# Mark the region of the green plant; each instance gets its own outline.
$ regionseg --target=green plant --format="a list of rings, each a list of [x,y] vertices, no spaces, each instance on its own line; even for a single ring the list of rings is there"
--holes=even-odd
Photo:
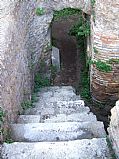
[[[92,14],[94,23],[95,23],[96,15],[95,16],[95,11],[96,10],[92,9]]]
[[[98,51],[96,47],[93,47],[94,52],[97,54],[98,54]]]
[[[45,12],[44,8],[40,7],[36,9],[36,15],[40,16],[44,14]]]
[[[76,24],[75,23],[71,29],[70,28],[69,34],[73,36],[76,36],[77,38],[82,36],[87,37],[90,33],[90,25],[89,21],[84,20],[82,16],[81,15],[79,20]]]
[[[50,67],[51,73],[51,81],[53,82],[56,76],[57,72],[57,67],[55,65],[51,65]]]
[[[100,60],[96,60],[98,61],[92,61],[91,63],[96,65],[96,67],[99,71],[106,72],[106,73],[112,71],[112,69],[111,65],[110,65],[107,63]]]
[[[8,144],[10,144],[14,142],[13,139],[9,138],[8,138],[4,141]]]
[[[0,134],[2,137],[3,135],[5,139],[4,140],[6,141],[3,141],[9,144],[14,142],[13,141],[11,138],[10,131],[11,130],[6,129],[5,131],[3,124],[4,124],[4,121],[5,113],[1,107],[0,108]]]
[[[65,9],[58,11],[54,11],[54,16],[53,20],[56,20],[54,21],[58,20],[63,17],[67,17],[73,15],[77,15],[81,13],[82,12],[78,9],[70,8],[65,8]]]
[[[2,108],[0,106],[0,136],[2,136],[4,131],[3,125],[4,121],[5,114]]]
[[[0,108],[0,126],[3,121],[3,117],[4,119],[5,114],[1,107]]]
[[[32,93],[31,100],[32,104],[38,101],[37,95],[34,91],[34,93]]]
[[[81,89],[81,93],[80,93],[82,98],[84,98],[86,100],[90,100],[91,96],[90,95],[90,87],[89,89],[90,84],[90,80],[88,74],[88,69],[85,69],[85,71],[81,73],[80,77],[81,79],[81,86],[82,84]]]
[[[73,26],[70,30],[68,35],[75,36],[77,40],[77,46],[80,51],[80,57],[79,57],[81,61],[82,69],[80,73],[80,81],[77,88],[77,92],[80,92],[81,97],[85,99],[87,101],[89,101],[91,97],[90,94],[90,80],[88,72],[89,68],[89,64],[87,63],[86,65],[86,55],[87,57],[86,53],[85,40],[88,35],[89,37],[90,31],[90,25],[89,20],[88,22],[83,14],[80,14],[80,16],[78,22],[75,24]]]
[[[91,4],[92,8],[94,7],[96,0],[91,0]]]
[[[34,81],[35,85],[34,86],[34,91],[36,92],[40,90],[40,88],[47,86],[51,85],[50,84],[50,80],[46,77],[44,77],[39,73],[38,72],[35,76]]]
[[[119,64],[119,59],[114,59],[113,57],[111,60],[110,58],[107,62],[110,64]]]
[[[21,104],[22,109],[25,110],[32,107],[32,101],[30,100],[25,100],[27,101],[23,101]]]
[[[96,18],[94,6],[95,6],[96,0],[91,0],[92,12],[93,20],[95,24],[95,18]]]
[[[48,44],[44,47],[43,52],[46,52],[52,49],[52,45],[50,43],[46,43]]]
[[[5,137],[5,141],[4,142],[8,144],[10,144],[14,142],[12,138],[11,137],[11,130],[9,128],[8,130],[4,131],[6,130],[3,131]]]

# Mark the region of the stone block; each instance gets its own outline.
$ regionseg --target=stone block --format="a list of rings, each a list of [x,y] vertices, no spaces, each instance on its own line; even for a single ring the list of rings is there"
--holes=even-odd
[[[60,53],[58,48],[54,47],[52,47],[52,64],[55,68],[56,67],[58,73],[60,70]]]

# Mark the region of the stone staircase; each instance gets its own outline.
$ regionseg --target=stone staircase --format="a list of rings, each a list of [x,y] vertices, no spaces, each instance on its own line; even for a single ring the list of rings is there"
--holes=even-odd
[[[80,96],[76,96],[74,89],[70,86],[64,86],[60,87],[57,86],[44,88],[38,93],[38,102],[34,103],[34,108],[29,109],[25,111],[24,115],[20,115],[16,123],[11,125],[12,138],[15,142],[11,144],[3,143],[2,154],[2,158],[5,159],[111,159],[108,148],[106,140],[106,134],[104,128],[104,126],[102,122],[97,121],[96,116],[91,113],[89,108],[84,106],[84,101],[80,99]]]

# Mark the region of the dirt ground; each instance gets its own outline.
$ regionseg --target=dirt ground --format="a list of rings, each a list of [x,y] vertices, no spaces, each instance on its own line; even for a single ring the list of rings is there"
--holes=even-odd
[[[77,45],[75,37],[70,36],[68,33],[70,29],[75,22],[77,22],[78,17],[72,16],[71,17],[59,20],[52,23],[52,37],[56,47],[59,48],[60,52],[61,66],[61,70],[57,75],[54,81],[54,85],[70,85],[74,87],[76,87],[78,81],[76,80],[80,80],[80,72],[77,79]],[[104,108],[103,106],[101,107],[98,106],[94,103],[86,103],[90,108],[92,112],[96,115],[98,120],[104,122],[105,128],[107,128],[109,124],[109,120],[110,110],[114,105],[110,105],[110,103],[107,103]],[[79,73],[81,68],[82,67],[80,63],[79,65],[78,69]]]

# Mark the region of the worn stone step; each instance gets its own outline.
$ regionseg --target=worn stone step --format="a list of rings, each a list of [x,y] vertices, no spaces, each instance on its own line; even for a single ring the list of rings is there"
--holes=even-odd
[[[96,138],[92,139],[85,139],[72,141],[58,142],[45,142],[27,143],[23,143],[17,142],[10,144],[3,144],[2,153],[2,158],[5,159],[111,159],[109,152],[109,151],[106,140],[105,138]]]
[[[68,114],[77,113],[88,112],[86,113],[90,112],[90,109],[88,107],[84,107],[78,108],[79,107],[75,108],[61,108],[57,109],[50,107],[46,107],[48,108],[34,108],[30,109],[32,108],[26,110],[24,113],[26,115],[37,115],[46,116],[60,114]]]
[[[45,98],[43,99],[55,97],[60,99],[64,99],[69,97],[70,98],[76,96],[76,94],[72,91],[62,91],[60,92],[46,92],[42,93],[40,92],[36,95],[43,98]]]
[[[74,89],[73,88],[71,89],[72,88],[68,89],[67,87],[61,87],[60,89],[60,86],[58,90],[58,88],[56,89],[53,87],[48,87],[50,88],[46,87],[48,88],[42,88],[40,92],[39,91],[37,95],[41,97],[42,95],[42,98],[46,98],[49,97],[47,98],[54,97],[54,96],[60,98],[64,96],[65,97],[69,97],[67,96],[71,97],[75,95],[76,95]]]
[[[11,131],[12,139],[15,141],[25,141],[29,142],[46,141],[57,141],[73,140],[87,138],[94,138],[105,137],[106,134],[105,133],[104,126],[102,122],[62,122],[60,123],[38,123],[20,124],[11,124]]]
[[[75,101],[80,100],[80,97],[75,95],[74,93],[72,94],[71,92],[70,96],[68,93],[68,95],[66,94],[62,95],[64,94],[58,95],[49,96],[47,93],[43,95],[41,95],[38,97],[37,98],[37,102],[36,102],[32,104],[36,107],[37,107],[41,106],[39,107],[46,106],[47,107],[53,103],[59,101],[67,101],[67,102],[71,101]]]
[[[23,124],[30,123],[40,123],[41,121],[41,116],[39,115],[20,115],[17,120],[17,123]]]
[[[95,121],[93,122],[97,121],[96,116],[91,113],[84,112],[82,113],[73,113],[68,115],[64,114],[48,115],[41,115],[43,116],[39,115],[20,115],[18,119],[17,118],[17,123],[25,124],[26,123],[38,123],[43,122],[47,123],[60,122],[78,122],[93,121],[91,122]]]
[[[37,98],[40,100],[36,103],[33,103],[36,105],[40,103],[42,103],[39,105],[45,104],[43,105],[47,105],[53,102],[58,101],[69,101],[73,100],[72,101],[76,100],[80,100],[81,99],[79,95],[76,95],[73,88],[71,87],[72,88],[63,87],[63,88],[61,87],[61,89],[58,89],[59,87],[56,89],[53,87],[48,87],[41,89],[41,91],[36,95],[40,98]]]
[[[41,88],[39,93],[50,92],[61,92],[65,91],[69,92],[67,91],[71,92],[75,92],[75,89],[71,86],[51,86],[49,87],[43,87],[42,90]]]
[[[58,122],[84,122],[88,121],[92,122],[90,121],[95,122],[97,121],[95,114],[94,116],[93,113],[90,113],[84,112],[82,113],[73,113],[68,115],[66,114],[58,114],[54,116],[50,115],[52,116],[49,115],[48,117],[47,115],[41,116],[41,122],[49,123],[53,122],[51,123],[55,122],[57,123]]]
[[[89,107],[85,107],[84,105],[84,101],[83,100],[80,100],[76,101],[59,101],[45,104],[44,102],[44,104],[41,102],[37,103],[39,104],[37,105],[33,108],[28,109],[23,113],[26,115],[40,115],[38,114],[46,115],[50,114],[54,115],[59,114],[64,114],[79,113],[86,111],[86,112],[90,112],[90,111]]]

